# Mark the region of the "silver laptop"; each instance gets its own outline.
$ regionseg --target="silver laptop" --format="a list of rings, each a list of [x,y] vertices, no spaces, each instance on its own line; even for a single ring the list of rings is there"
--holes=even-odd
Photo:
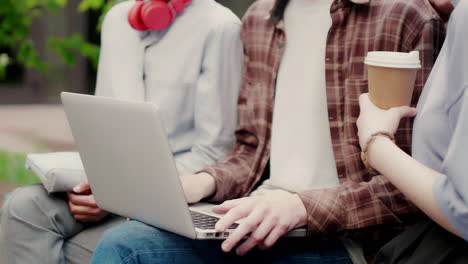
[[[225,232],[216,232],[214,228],[215,223],[219,220],[219,216],[211,212],[212,205],[206,204],[199,204],[188,207],[164,127],[156,105],[149,103],[137,102],[63,92],[61,96],[67,117],[90,184],[98,206],[107,211],[137,220],[156,227],[193,239],[223,239],[229,236],[235,229],[238,224],[234,224]],[[305,229],[299,229],[290,232],[289,236],[305,236]]]

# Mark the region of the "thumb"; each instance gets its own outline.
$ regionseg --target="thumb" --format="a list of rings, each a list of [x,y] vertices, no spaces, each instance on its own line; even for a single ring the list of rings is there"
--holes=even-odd
[[[224,214],[231,210],[233,208],[239,205],[243,200],[243,198],[238,199],[230,200],[224,202],[221,204],[213,207],[212,210],[214,212],[220,214]]]
[[[417,112],[416,108],[411,107],[407,106],[403,106],[398,108],[398,111],[400,118],[407,118],[416,116]]]
[[[81,193],[85,192],[90,191],[90,186],[88,182],[89,181],[84,181],[82,182],[73,188],[73,191],[76,193]]]
[[[359,96],[359,104],[361,111],[363,111],[369,108],[369,106],[368,108],[370,102],[369,95],[368,93],[364,93]]]

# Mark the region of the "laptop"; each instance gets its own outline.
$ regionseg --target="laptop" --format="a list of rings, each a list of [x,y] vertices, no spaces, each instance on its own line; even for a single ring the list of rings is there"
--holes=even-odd
[[[187,204],[171,150],[158,108],[155,104],[142,102],[128,101],[103,97],[62,92],[61,96],[67,118],[85,169],[86,174],[98,206],[107,211],[126,217],[193,239],[225,239],[234,231],[238,224],[234,224],[224,232],[216,232],[214,226],[220,217],[210,211],[213,205],[202,203],[191,206]],[[291,231],[288,236],[305,236],[307,231],[303,228]]]

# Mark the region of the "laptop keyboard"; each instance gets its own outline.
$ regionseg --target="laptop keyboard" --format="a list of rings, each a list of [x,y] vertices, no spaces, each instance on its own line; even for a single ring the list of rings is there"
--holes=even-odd
[[[210,230],[215,229],[215,225],[216,223],[219,219],[218,217],[214,217],[209,215],[197,212],[191,211],[190,212],[191,216],[195,227],[204,230]],[[237,228],[238,225],[236,222],[227,229],[233,229]]]

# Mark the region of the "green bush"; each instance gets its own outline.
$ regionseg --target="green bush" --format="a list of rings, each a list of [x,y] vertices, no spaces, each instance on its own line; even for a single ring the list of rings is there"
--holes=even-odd
[[[16,154],[3,151],[0,151],[0,181],[8,182],[20,185],[24,185],[38,183],[40,182],[38,178],[30,171],[25,169],[25,164],[26,154]]]
[[[5,77],[7,67],[12,64],[23,65],[43,72],[47,70],[48,66],[46,62],[40,56],[36,48],[36,44],[30,37],[30,29],[34,19],[45,16],[51,12],[55,12],[59,9],[63,8],[68,4],[68,0],[2,0],[0,7],[0,50],[11,50],[13,55],[0,52],[0,79]],[[99,46],[88,42],[82,38],[79,34],[72,33],[67,37],[47,36],[47,47],[56,52],[67,65],[73,65],[76,60],[77,56],[83,56],[88,59],[96,66],[99,54]],[[102,21],[104,14],[114,5],[123,0],[81,0],[77,12],[84,12],[92,10],[100,13],[100,21]],[[100,23],[96,26],[96,30],[100,31]]]

